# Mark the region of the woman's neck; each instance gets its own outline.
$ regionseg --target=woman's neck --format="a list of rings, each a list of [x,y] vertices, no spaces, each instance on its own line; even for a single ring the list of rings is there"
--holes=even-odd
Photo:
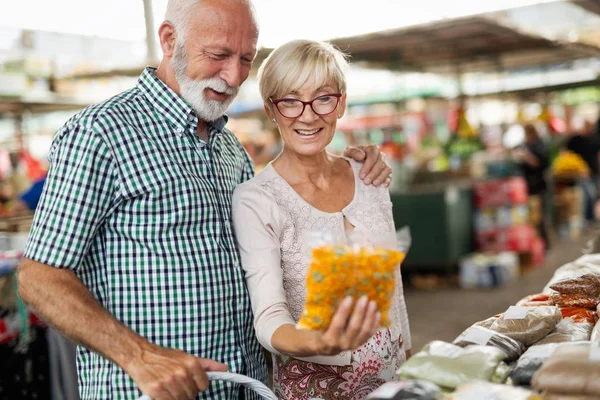
[[[318,185],[322,183],[333,175],[333,166],[336,158],[324,150],[318,154],[311,156],[303,156],[284,149],[281,154],[273,161],[273,165],[281,176],[291,185],[305,183],[309,182]]]

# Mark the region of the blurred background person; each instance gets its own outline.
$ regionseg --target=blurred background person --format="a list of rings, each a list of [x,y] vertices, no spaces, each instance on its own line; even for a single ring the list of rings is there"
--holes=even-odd
[[[588,222],[594,221],[594,206],[598,193],[599,162],[600,146],[600,137],[595,134],[595,126],[590,120],[575,120],[575,133],[570,137],[566,143],[566,148],[582,157],[589,169],[590,173],[590,177],[581,181],[585,196],[585,217]]]
[[[536,204],[539,209],[539,217],[536,228],[540,236],[543,240],[547,250],[550,246],[549,237],[545,221],[546,209],[546,203],[545,198],[548,186],[546,175],[549,165],[549,152],[548,148],[541,138],[536,128],[532,123],[524,125],[525,141],[523,145],[517,148],[517,152],[518,156],[521,161],[521,167],[525,178],[530,199],[530,204]]]

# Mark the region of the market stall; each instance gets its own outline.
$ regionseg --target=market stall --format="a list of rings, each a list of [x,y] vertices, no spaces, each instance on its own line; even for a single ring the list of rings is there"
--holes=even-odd
[[[425,346],[399,369],[401,382],[389,383],[367,398],[372,399],[401,399],[405,398],[426,399],[530,400],[539,399],[596,399],[600,397],[600,389],[597,384],[597,375],[600,367],[598,309],[600,302],[600,255],[590,253],[557,269],[553,276],[540,293],[533,293],[507,308],[504,312],[475,323],[463,331],[452,343],[433,341]],[[402,397],[410,394],[415,397]]]
[[[427,151],[431,156],[423,156],[421,142],[438,140],[433,126],[439,126],[436,121],[425,122],[425,131],[417,134],[417,145],[407,143],[407,130],[400,122],[395,125],[390,122],[388,126],[403,134],[402,157],[387,156],[400,164],[407,164],[406,154],[411,153],[411,161],[416,164],[411,175],[413,179],[406,179],[402,171],[398,174],[408,185],[392,187],[392,199],[395,205],[397,223],[408,223],[415,232],[415,247],[407,259],[407,269],[425,270],[434,265],[440,271],[449,271],[463,257],[474,251],[491,252],[513,251],[529,266],[541,265],[544,250],[531,225],[540,211],[532,208],[526,192],[516,200],[507,199],[503,203],[487,204],[485,199],[478,199],[477,190],[484,196],[491,196],[490,188],[511,187],[503,181],[519,173],[512,160],[490,154],[493,144],[483,137],[479,127],[471,125],[466,116],[469,105],[467,96],[462,96],[463,74],[475,72],[494,72],[501,75],[514,69],[539,68],[600,56],[600,48],[587,44],[554,40],[524,32],[500,22],[491,15],[461,18],[358,36],[334,39],[332,43],[350,54],[353,63],[362,66],[406,72],[411,71],[436,73],[456,79],[459,92],[457,100],[445,104],[450,113],[445,115],[451,139],[441,148],[443,153]],[[498,92],[484,94],[504,100],[521,98],[596,82],[596,79],[558,84],[551,84],[508,92],[501,87]],[[352,133],[370,131],[359,127],[364,116],[352,117],[352,113],[341,125],[345,136],[357,142]],[[536,122],[550,125],[549,110],[544,106]],[[482,216],[492,215],[497,224],[481,224]],[[413,221],[401,212],[409,208],[412,215],[419,215],[419,221]],[[431,242],[443,243],[442,247],[432,251]],[[391,120],[401,118],[402,112],[387,116]],[[446,164],[445,173],[439,173],[438,169],[440,164]],[[418,243],[429,243],[420,249]],[[373,116],[380,121],[386,116]],[[427,121],[427,100],[424,113]],[[473,227],[465,230],[464,225]]]

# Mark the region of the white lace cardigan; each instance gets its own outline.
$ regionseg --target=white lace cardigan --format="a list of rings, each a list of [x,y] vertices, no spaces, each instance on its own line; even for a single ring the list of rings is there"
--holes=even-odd
[[[306,294],[305,279],[311,256],[308,235],[313,232],[329,232],[338,237],[345,237],[344,216],[355,230],[373,237],[395,239],[395,230],[389,193],[385,188],[365,185],[358,177],[362,164],[349,159],[355,178],[355,194],[351,203],[340,212],[330,213],[324,212],[310,205],[284,180],[270,164],[254,178],[238,186],[233,194],[232,213],[235,233],[254,313],[254,324],[258,339],[263,346],[274,354],[279,354],[271,345],[272,334],[283,324],[296,324],[302,312]],[[400,273],[398,273],[395,297],[390,311],[392,320],[390,331],[392,340],[397,340],[402,333],[404,351],[411,348],[410,332]],[[301,358],[305,360],[330,365],[348,365],[351,361],[351,352],[347,351],[335,356],[320,356]]]

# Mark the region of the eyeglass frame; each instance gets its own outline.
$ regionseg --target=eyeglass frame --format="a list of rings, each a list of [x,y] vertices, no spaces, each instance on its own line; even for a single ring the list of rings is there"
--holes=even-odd
[[[343,93],[333,93],[329,94],[324,94],[314,98],[310,101],[305,102],[299,99],[292,98],[288,98],[272,99],[270,96],[269,99],[281,116],[288,119],[295,119],[300,117],[304,113],[306,105],[310,105],[310,107],[315,114],[321,116],[326,116],[332,114],[336,110],[343,95]],[[291,100],[300,102],[303,106],[302,111],[295,117],[289,117],[284,115],[281,111],[278,106],[279,103],[286,100]],[[336,104],[333,109],[329,113],[323,114],[316,112],[313,106],[314,101],[322,97],[326,97],[327,96],[332,96],[336,98]]]

